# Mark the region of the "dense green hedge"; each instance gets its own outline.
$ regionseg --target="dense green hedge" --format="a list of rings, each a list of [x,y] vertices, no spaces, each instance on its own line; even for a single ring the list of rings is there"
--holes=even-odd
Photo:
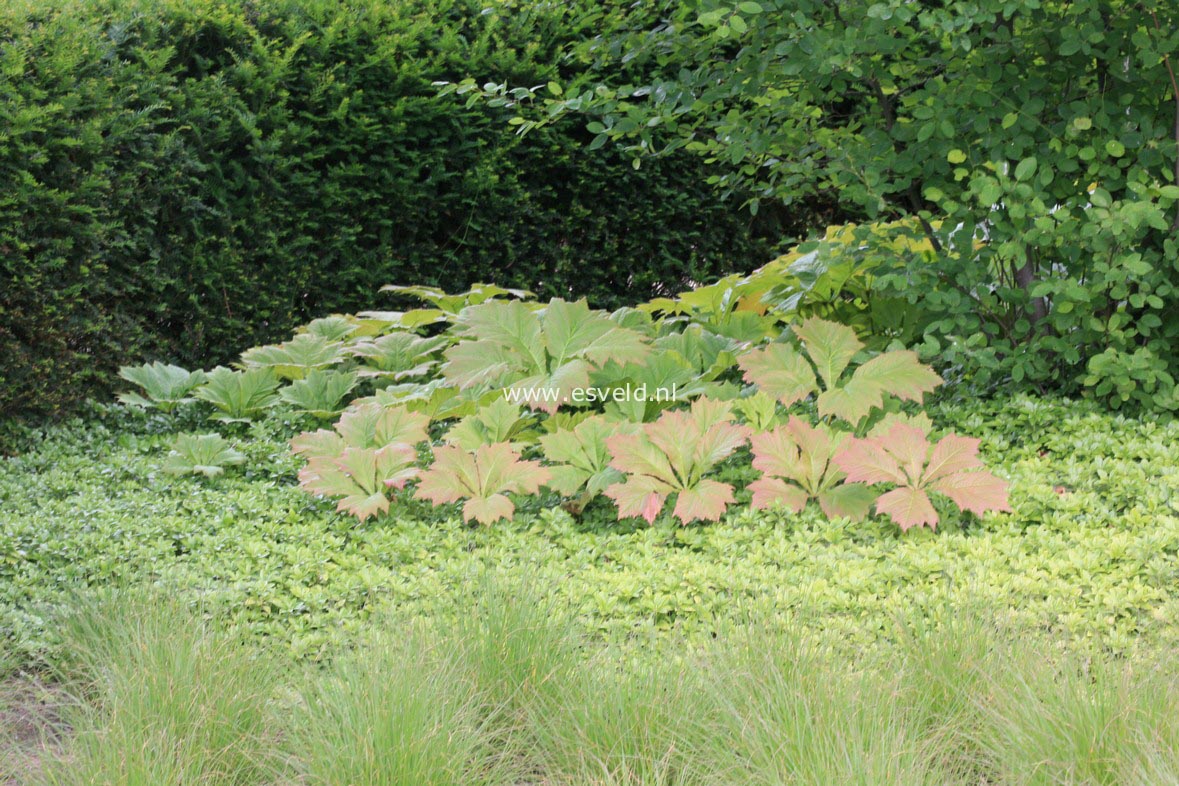
[[[569,23],[564,6],[484,11],[481,0],[265,3],[114,0],[63,6],[38,1],[0,12],[0,413],[51,409],[103,388],[116,364],[153,355],[204,366],[231,358],[240,347],[265,342],[316,315],[371,306],[375,289],[385,283],[438,283],[454,288],[479,279],[530,287],[544,295],[576,293],[606,307],[735,268],[747,268],[766,252],[745,214],[715,199],[698,160],[684,156],[635,169],[610,150],[586,151],[585,131],[573,121],[523,138],[512,135],[495,109],[435,97],[434,81],[479,74],[532,85],[576,75],[581,65],[564,57],[568,42],[595,32],[592,16]]]

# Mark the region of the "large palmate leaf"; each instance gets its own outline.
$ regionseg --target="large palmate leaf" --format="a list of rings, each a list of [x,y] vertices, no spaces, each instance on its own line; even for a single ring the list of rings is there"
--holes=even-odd
[[[433,421],[445,420],[467,416],[478,410],[481,400],[469,397],[456,388],[447,386],[444,380],[436,379],[424,384],[412,383],[397,384],[378,390],[372,397],[356,401],[356,404],[375,402],[383,406],[403,406],[408,410],[426,415]],[[495,391],[487,397],[489,401],[500,397],[499,391]]]
[[[672,315],[667,321],[686,320],[711,332],[741,342],[756,342],[776,333],[777,316],[768,313],[756,298],[751,298],[754,286],[749,279],[736,275],[730,275],[714,283],[682,293],[676,298],[657,298],[638,307],[644,310]]]
[[[607,438],[620,434],[636,434],[641,428],[636,423],[612,421],[602,415],[593,415],[567,429],[558,430],[540,437],[545,459],[551,463],[552,478],[547,485],[564,496],[582,495],[578,506],[582,506],[612,484],[625,480],[622,472],[609,465],[612,457],[607,445]]]
[[[672,351],[654,353],[640,362],[619,364],[612,360],[590,374],[590,386],[575,398],[575,402],[591,405],[605,405],[605,411],[613,417],[638,422],[652,421],[664,410],[712,391],[716,386],[704,381],[687,360]]]
[[[329,342],[338,342],[356,333],[358,329],[356,321],[349,317],[341,315],[334,315],[316,319],[299,329],[298,333],[305,333],[322,338]]]
[[[535,494],[550,477],[550,472],[538,462],[523,460],[506,442],[493,445],[481,445],[473,451],[467,451],[457,446],[443,446],[434,449],[434,464],[421,474],[416,496],[437,505],[466,500],[462,510],[465,521],[476,520],[487,525],[501,518],[510,519],[516,509],[506,494]]]
[[[699,397],[692,405],[691,410],[665,411],[655,423],[645,425],[640,432],[633,434],[617,434],[606,439],[611,456],[611,465],[625,475],[625,481],[608,486],[604,493],[615,501],[621,517],[641,516],[651,523],[657,517],[669,495],[676,492],[677,499],[673,514],[684,524],[696,519],[718,520],[733,499],[733,486],[703,477],[721,461],[748,441],[748,427],[732,424],[733,415],[729,403]]]
[[[305,377],[311,370],[329,368],[342,362],[344,357],[342,344],[311,333],[303,333],[282,344],[256,347],[245,351],[241,357],[242,363],[247,369],[258,368],[269,368],[281,379],[296,380]]]
[[[279,391],[280,397],[298,411],[312,415],[313,417],[325,419],[337,416],[345,408],[347,396],[357,384],[357,374],[353,372],[325,371],[316,369],[311,371],[303,378],[295,381]]]
[[[849,439],[835,455],[833,461],[847,476],[849,481],[873,484],[886,483],[897,487],[876,498],[876,512],[889,515],[903,530],[922,525],[936,526],[939,520],[928,494],[933,491],[948,497],[959,509],[981,515],[987,510],[1010,511],[1007,482],[986,471],[977,455],[979,440],[950,434],[931,447],[925,432],[916,426],[898,421],[886,433],[861,439]]]
[[[427,429],[430,419],[419,413],[411,412],[402,407],[384,407],[374,402],[351,407],[342,414],[332,430],[321,429],[313,432],[304,432],[290,441],[292,451],[310,458],[318,456],[338,457],[346,448],[380,448],[393,444],[414,446],[428,439]]]
[[[463,418],[446,433],[444,441],[449,444],[455,444],[471,452],[481,445],[488,445],[500,442],[510,442],[515,450],[523,444],[535,441],[537,434],[530,428],[535,424],[536,416],[529,414],[522,414],[519,405],[513,404],[501,398],[494,401]]]
[[[220,411],[213,418],[227,422],[247,422],[264,414],[278,399],[277,390],[279,381],[270,368],[255,368],[237,372],[224,367],[218,367],[209,372],[206,383],[195,390],[195,397],[210,403]]]
[[[872,412],[883,408],[886,395],[918,402],[942,381],[938,375],[918,360],[916,353],[906,350],[890,351],[877,355],[847,374],[851,361],[863,348],[853,329],[847,326],[812,317],[793,329],[803,348],[801,352],[788,344],[776,343],[743,356],[738,360],[747,380],[788,406],[817,393],[816,405],[821,416],[839,418],[855,426]]]
[[[362,521],[388,509],[387,488],[402,488],[406,481],[415,476],[416,445],[427,440],[428,417],[399,407],[383,407],[375,403],[351,407],[343,413],[332,430],[323,429],[303,433],[291,440],[292,451],[307,457],[308,463],[299,475],[301,485],[308,493],[344,497],[337,509],[350,512]]]
[[[800,513],[808,500],[815,499],[829,518],[844,517],[859,520],[865,517],[876,495],[862,483],[844,483],[845,475],[831,460],[848,435],[832,431],[824,425],[813,426],[793,415],[784,425],[751,437],[751,448],[754,456],[753,467],[763,472],[763,477],[750,484],[753,507],[760,509],[780,505]]]
[[[339,456],[323,455],[312,457],[298,475],[302,487],[309,493],[340,498],[336,510],[349,512],[361,521],[389,510],[388,488],[399,489],[420,472],[414,465],[417,453],[411,445],[395,443],[381,448],[364,448],[346,447]]]
[[[451,342],[445,335],[427,338],[408,332],[400,331],[390,334],[357,342],[346,349],[349,353],[361,359],[362,364],[358,370],[359,376],[381,378],[399,381],[425,376],[435,368],[439,361],[438,353]]]
[[[490,284],[477,283],[464,293],[449,294],[437,287],[408,285],[388,285],[381,287],[380,292],[412,297],[432,303],[438,310],[451,315],[457,314],[465,308],[507,296],[511,298],[527,300],[534,297],[534,293],[526,290],[505,288]]]
[[[180,434],[172,443],[170,452],[163,465],[163,471],[172,474],[198,474],[213,478],[223,473],[225,467],[240,464],[245,461],[245,457],[218,434]]]
[[[442,373],[446,379],[462,388],[487,388],[502,386],[510,388],[518,402],[550,414],[574,399],[574,391],[587,389],[591,370],[610,359],[623,363],[644,358],[651,348],[645,337],[616,323],[604,312],[590,310],[584,301],[568,302],[555,298],[541,309],[518,301],[493,301],[464,309],[457,318],[462,340],[447,351]]]
[[[121,368],[119,372],[120,377],[140,387],[144,395],[133,393],[124,393],[119,395],[119,400],[126,404],[145,407],[155,407],[165,412],[170,412],[180,405],[193,400],[189,394],[207,379],[205,373],[199,370],[190,372],[178,366],[155,362],[137,366],[126,366]]]

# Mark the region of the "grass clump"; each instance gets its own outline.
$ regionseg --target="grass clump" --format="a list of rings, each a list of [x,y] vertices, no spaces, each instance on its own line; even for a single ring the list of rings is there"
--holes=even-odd
[[[696,650],[672,636],[637,640],[628,648],[606,647],[583,635],[575,618],[547,595],[527,588],[483,585],[464,624],[383,623],[353,649],[320,666],[281,669],[236,635],[172,602],[89,603],[63,626],[69,650],[58,675],[71,696],[62,745],[43,749],[43,767],[22,769],[18,784],[142,784],[382,786],[403,785],[727,786],[731,784],[1007,786],[1139,786],[1176,782],[1179,708],[1174,656],[1145,652],[1114,658],[1008,628],[984,613],[914,615],[900,624],[896,647],[851,660],[806,628],[755,620]]]
[[[113,595],[86,605],[61,623],[69,657],[60,668],[60,677],[73,698],[62,716],[73,732],[61,755],[46,764],[41,782],[62,786],[102,783],[151,786],[163,784],[257,784],[272,780],[277,762],[275,730],[270,722],[272,703],[280,672],[256,649],[178,604],[158,597],[141,598]]]
[[[321,673],[313,673],[301,691],[302,700],[293,720],[289,746],[292,769],[301,775],[299,782],[321,786],[447,786],[455,783],[476,786],[512,783],[492,733],[475,683],[463,667],[462,656],[441,639],[420,630],[402,636],[389,631],[361,650],[343,657]]]

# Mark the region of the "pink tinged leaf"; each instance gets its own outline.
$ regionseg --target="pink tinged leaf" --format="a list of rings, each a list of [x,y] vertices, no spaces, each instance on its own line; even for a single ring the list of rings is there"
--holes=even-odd
[[[679,491],[673,514],[684,524],[697,520],[718,521],[723,514],[727,506],[734,501],[733,489],[731,485],[708,479],[702,479],[692,488]]]
[[[429,501],[436,505],[453,502],[476,493],[478,486],[478,477],[473,457],[465,451],[455,446],[442,446],[434,449],[434,463],[430,468],[421,473],[419,486],[414,497]]]
[[[785,425],[799,447],[799,468],[796,477],[800,484],[812,492],[820,488],[824,478],[828,475],[830,462],[837,446],[837,439],[832,436],[825,425],[813,426],[796,416],[791,416]]]
[[[931,432],[934,428],[933,424],[929,417],[924,412],[913,415],[891,412],[884,415],[867,435],[875,437],[885,435],[896,423],[907,423],[917,427],[927,434]]]
[[[919,489],[903,487],[888,491],[876,500],[876,513],[888,515],[905,531],[915,526],[928,525],[932,528],[936,528],[938,517],[926,493]]]
[[[864,346],[857,337],[854,329],[846,325],[813,317],[794,328],[794,332],[802,341],[806,350],[828,389],[834,387],[854,355]]]
[[[551,476],[551,471],[536,461],[521,460],[519,455],[508,442],[480,446],[475,453],[475,461],[479,474],[479,496],[486,496],[503,491],[528,494],[534,494]]]
[[[515,510],[514,506],[508,497],[497,493],[485,498],[472,498],[463,505],[463,516],[466,521],[476,520],[483,524],[490,524],[501,519],[511,519]]]
[[[970,511],[980,516],[987,510],[1011,512],[1008,498],[1009,484],[991,473],[979,470],[959,473],[943,476],[929,485],[929,489],[943,494],[952,500],[961,510]]]
[[[662,508],[665,498],[655,493],[649,493],[644,501],[640,514],[649,524],[654,522]]]
[[[861,521],[867,516],[872,504],[877,498],[877,493],[867,486],[860,483],[842,483],[821,493],[818,497],[818,501],[823,512],[830,518],[846,517],[854,521]]]
[[[853,438],[846,441],[833,457],[833,463],[846,475],[849,482],[877,483],[886,482],[904,485],[907,481],[896,460],[885,449],[881,438]]]
[[[710,468],[749,442],[751,431],[747,426],[728,423],[721,423],[715,425],[706,431],[696,446],[693,458],[697,464],[704,468]]]
[[[606,445],[612,456],[610,465],[621,472],[637,476],[647,476],[658,479],[664,483],[674,485],[678,483],[675,473],[665,454],[649,442],[644,434],[617,434],[606,439]]]
[[[738,365],[744,372],[744,380],[759,386],[762,391],[776,398],[787,407],[817,391],[817,380],[809,361],[787,344],[777,343],[743,355],[739,358]]]
[[[923,479],[928,483],[953,474],[981,468],[983,464],[977,456],[980,440],[953,434],[943,437],[934,447]]]
[[[385,478],[383,482],[387,487],[399,490],[403,489],[408,482],[419,475],[420,470],[416,468],[407,468]]]
[[[668,491],[643,477],[630,477],[626,482],[613,484],[604,491],[605,495],[615,501],[620,519],[639,515],[652,524],[658,515],[666,499]]]
[[[369,494],[377,492],[381,485],[378,476],[378,465],[381,458],[380,451],[367,448],[347,448],[335,462],[342,472],[348,476],[355,484]]]
[[[389,500],[381,491],[369,495],[359,494],[350,495],[341,500],[336,507],[338,511],[350,513],[355,516],[362,522],[368,518],[386,512],[389,507]]]
[[[683,468],[689,461],[695,447],[694,443],[701,437],[703,432],[687,410],[665,410],[656,421],[642,427],[646,438],[642,441],[652,446],[665,457],[672,468]]]
[[[910,485],[917,486],[923,485],[922,478],[930,448],[926,434],[918,427],[909,423],[899,422],[892,426],[883,437],[878,438],[892,456],[896,458]]]
[[[787,508],[797,513],[802,511],[808,499],[808,493],[797,486],[773,477],[763,477],[749,484],[748,489],[753,492],[752,505],[755,509],[764,509],[780,506]]]
[[[765,474],[785,478],[796,478],[798,475],[800,452],[792,434],[786,427],[782,426],[760,434],[753,435],[750,440],[753,457],[752,466]]]

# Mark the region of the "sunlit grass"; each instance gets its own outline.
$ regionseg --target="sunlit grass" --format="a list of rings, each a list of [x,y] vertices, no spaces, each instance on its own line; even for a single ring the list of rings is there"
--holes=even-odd
[[[1175,783],[1179,769],[1179,691],[1174,686],[1176,660],[1169,656],[1115,658],[1062,647],[1043,636],[1009,631],[981,613],[916,614],[898,626],[896,647],[851,660],[799,629],[749,621],[701,651],[683,651],[674,637],[654,638],[630,649],[589,646],[572,615],[535,590],[486,585],[463,620],[444,624],[385,625],[328,664],[303,671],[278,668],[243,640],[171,602],[119,599],[86,606],[63,625],[69,653],[59,677],[76,701],[66,715],[73,733],[27,784],[139,784],[387,786],[567,784],[609,786],[720,786],[724,784],[1083,785]]]

